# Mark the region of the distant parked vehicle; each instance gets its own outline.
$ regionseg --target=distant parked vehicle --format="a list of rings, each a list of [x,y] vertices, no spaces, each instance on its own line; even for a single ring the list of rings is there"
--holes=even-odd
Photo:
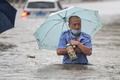
[[[62,8],[62,7],[59,1],[57,0],[28,0],[25,5],[24,9],[22,13],[22,17],[45,17],[49,15],[50,13],[55,12],[63,9]]]

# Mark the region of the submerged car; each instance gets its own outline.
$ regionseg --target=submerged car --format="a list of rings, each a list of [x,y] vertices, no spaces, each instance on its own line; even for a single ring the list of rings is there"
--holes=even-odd
[[[23,12],[22,13],[22,17],[44,17],[49,15],[50,13],[55,12],[63,9],[62,8],[62,7],[59,1],[60,0],[28,0],[25,5],[24,8]]]

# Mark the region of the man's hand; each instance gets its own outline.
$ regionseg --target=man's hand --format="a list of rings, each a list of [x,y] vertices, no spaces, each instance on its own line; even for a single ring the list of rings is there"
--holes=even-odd
[[[78,41],[74,40],[72,40],[70,41],[71,45],[75,46],[79,49],[76,50],[78,53],[79,51],[87,55],[91,55],[92,54],[92,50],[86,46],[82,44]]]
[[[71,40],[70,43],[71,45],[76,46],[78,45],[79,41],[73,40]]]
[[[80,47],[79,49],[77,46],[79,42],[80,41],[72,40],[71,39],[71,43],[70,41],[71,45],[75,46],[74,51],[75,49],[75,52],[81,53]]]

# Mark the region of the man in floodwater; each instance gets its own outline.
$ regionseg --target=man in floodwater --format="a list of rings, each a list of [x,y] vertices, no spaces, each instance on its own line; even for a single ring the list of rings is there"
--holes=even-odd
[[[88,61],[87,56],[90,56],[92,53],[92,46],[91,37],[87,34],[83,32],[81,32],[81,23],[82,25],[81,19],[77,16],[71,16],[69,19],[69,24],[68,24],[70,29],[66,31],[64,31],[61,35],[60,40],[59,38],[59,43],[56,51],[58,55],[62,55],[64,56],[63,59],[63,64],[88,64]],[[70,56],[68,54],[68,50],[67,52],[66,45],[68,44],[72,44],[70,45],[75,46],[74,50],[77,57],[77,59],[73,60],[74,61],[70,60]]]

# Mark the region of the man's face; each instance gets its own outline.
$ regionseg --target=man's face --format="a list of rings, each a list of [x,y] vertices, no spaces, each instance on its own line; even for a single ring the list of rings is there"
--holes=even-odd
[[[71,20],[69,24],[69,27],[72,29],[76,30],[80,30],[81,28],[81,20],[79,18],[75,17],[71,18]]]

